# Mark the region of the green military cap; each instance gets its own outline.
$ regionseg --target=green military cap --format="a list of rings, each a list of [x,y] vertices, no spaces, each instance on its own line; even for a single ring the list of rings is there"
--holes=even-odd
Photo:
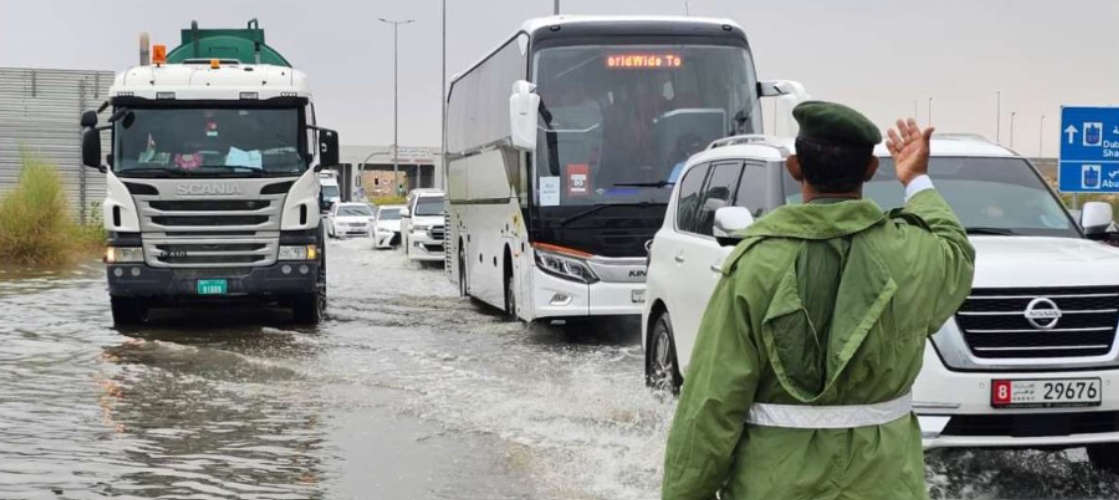
[[[806,101],[796,106],[792,113],[799,126],[799,136],[811,139],[818,139],[846,144],[874,146],[883,140],[880,131],[871,121],[858,111],[841,104],[822,101]]]

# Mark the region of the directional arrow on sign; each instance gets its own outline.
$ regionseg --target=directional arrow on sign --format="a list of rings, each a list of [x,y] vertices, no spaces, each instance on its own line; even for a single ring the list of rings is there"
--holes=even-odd
[[[1068,143],[1071,144],[1074,142],[1074,137],[1078,130],[1075,126],[1069,125],[1064,131],[1068,138]]]

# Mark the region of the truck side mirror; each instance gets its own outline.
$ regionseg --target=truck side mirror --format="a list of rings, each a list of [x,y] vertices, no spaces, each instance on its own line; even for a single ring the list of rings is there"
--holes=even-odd
[[[332,167],[339,164],[339,142],[338,133],[333,130],[319,128],[319,161],[318,168],[328,167]]]
[[[1113,212],[1110,203],[1095,201],[1085,202],[1081,210],[1080,222],[1085,234],[1091,238],[1105,238],[1113,221]]]
[[[510,135],[512,146],[518,150],[527,151],[535,151],[537,136],[537,119],[540,103],[540,97],[535,92],[535,85],[524,80],[517,80],[512,87],[512,94],[509,99]]]
[[[83,112],[80,119],[80,124],[82,128],[92,128],[96,126],[98,121],[97,112],[92,110],[88,110]]]
[[[731,246],[736,244],[741,240],[741,236],[737,234],[751,225],[754,221],[753,215],[748,208],[736,206],[718,208],[715,212],[713,230],[713,235],[721,246]]]
[[[95,128],[87,128],[82,132],[81,143],[82,163],[86,166],[104,171],[105,169],[102,164],[101,155],[101,142],[100,131]]]

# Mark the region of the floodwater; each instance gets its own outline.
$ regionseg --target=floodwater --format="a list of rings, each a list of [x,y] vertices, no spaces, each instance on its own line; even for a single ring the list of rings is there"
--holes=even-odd
[[[643,386],[641,349],[635,323],[622,321],[554,327],[506,322],[492,312],[458,296],[440,270],[407,263],[397,251],[373,251],[368,240],[350,240],[328,246],[330,303],[327,320],[317,328],[297,329],[287,323],[286,312],[218,309],[157,312],[146,327],[121,332],[111,326],[102,268],[96,263],[68,273],[0,277],[0,498],[331,498],[640,499],[657,498],[665,438],[675,402],[649,393]],[[1119,477],[1094,472],[1081,449],[1064,452],[1016,451],[954,451],[929,453],[927,475],[933,498],[1114,498],[1119,496]]]

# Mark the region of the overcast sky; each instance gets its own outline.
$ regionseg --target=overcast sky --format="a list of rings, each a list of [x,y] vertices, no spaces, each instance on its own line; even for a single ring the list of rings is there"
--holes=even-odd
[[[1048,0],[942,0],[925,2],[870,0],[818,1],[690,0],[692,15],[730,17],[742,25],[750,38],[760,78],[801,80],[814,97],[842,102],[864,111],[883,128],[899,115],[913,115],[916,101],[919,121],[928,121],[928,98],[933,97],[933,122],[941,132],[975,132],[994,138],[996,114],[995,90],[1002,90],[1002,143],[1009,144],[1009,112],[1016,111],[1014,147],[1029,156],[1038,153],[1040,116],[1046,115],[1044,153],[1052,156],[1059,141],[1058,118],[1060,104],[1119,105],[1119,64],[1114,64],[1119,3],[1113,0],[1052,1]],[[139,31],[150,31],[153,42],[176,46],[180,30],[196,18],[202,27],[236,27],[252,17],[259,18],[269,43],[310,76],[321,124],[339,129],[344,144],[389,144],[392,140],[392,27],[376,21],[378,17],[413,18],[417,22],[400,28],[400,141],[402,145],[439,145],[440,0],[293,1],[199,0],[188,2],[124,0],[0,0],[0,66],[120,70],[136,63]],[[508,37],[524,18],[551,14],[553,0],[448,0],[448,75],[460,71]],[[684,14],[684,0],[562,0],[564,14]],[[767,130],[773,132],[772,113],[766,112]]]

